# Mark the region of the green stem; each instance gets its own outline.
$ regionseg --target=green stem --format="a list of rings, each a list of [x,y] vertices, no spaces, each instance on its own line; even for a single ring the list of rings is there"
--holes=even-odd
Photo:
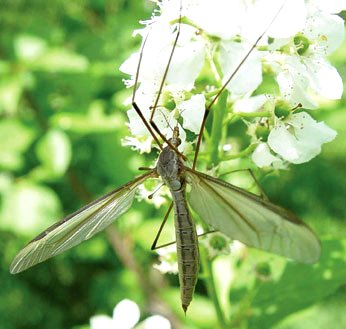
[[[217,108],[213,108],[213,118],[211,134],[210,153],[210,159],[209,164],[218,164],[219,160],[219,144],[221,140],[222,136],[222,130],[224,118],[227,112],[227,101],[228,93],[224,92],[220,97],[217,104]]]
[[[234,116],[238,116],[244,118],[256,118],[267,117],[271,117],[272,115],[273,114],[269,111],[263,111],[259,112],[239,112],[233,113]]]
[[[249,311],[253,302],[254,299],[258,293],[260,285],[258,282],[255,282],[254,287],[248,291],[247,295],[244,297],[239,306],[238,312],[236,313],[230,322],[229,327],[230,329],[242,327],[244,322],[246,323],[246,322],[249,317]]]
[[[226,321],[225,317],[218,299],[217,294],[214,277],[212,267],[212,263],[208,257],[207,251],[202,245],[200,248],[200,260],[202,265],[203,271],[203,276],[207,289],[208,295],[212,300],[215,310],[220,328],[225,329],[229,328]]]
[[[230,155],[223,156],[222,160],[224,161],[236,159],[244,157],[246,157],[252,153],[255,149],[257,147],[257,143],[252,143],[254,144],[251,144],[246,148],[242,151],[238,153],[234,154],[230,154]]]

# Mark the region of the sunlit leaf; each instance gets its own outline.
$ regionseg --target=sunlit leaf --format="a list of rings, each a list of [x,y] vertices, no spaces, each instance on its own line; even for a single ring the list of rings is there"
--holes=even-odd
[[[0,227],[3,229],[12,230],[20,234],[31,236],[44,228],[48,224],[53,222],[61,213],[61,207],[59,199],[55,193],[50,188],[24,181],[14,185],[10,190],[9,188],[3,198],[2,206]]]

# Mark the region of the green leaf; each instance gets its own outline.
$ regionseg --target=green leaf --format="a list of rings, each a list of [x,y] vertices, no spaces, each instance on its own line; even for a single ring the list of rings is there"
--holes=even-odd
[[[46,43],[43,39],[33,35],[29,35],[21,34],[22,35],[18,35],[14,41],[14,47],[17,58],[28,61],[33,60],[34,60],[45,52],[47,48],[47,44]]]
[[[14,185],[3,194],[2,206],[0,215],[1,219],[0,226],[3,229],[12,230],[18,233],[32,237],[52,223],[58,218],[61,213],[61,208],[60,201],[54,191],[47,187],[40,185],[34,184],[28,181],[22,181],[19,183]]]
[[[23,160],[22,155],[32,143],[35,136],[35,132],[30,128],[26,126],[20,122],[12,119],[0,121],[0,166],[1,167],[8,170],[15,170],[20,169],[23,164]]]
[[[53,49],[50,49],[36,60],[34,64],[34,69],[38,69],[50,72],[84,72],[88,69],[89,65],[88,59],[81,55],[72,52],[66,49],[62,48],[57,48]]]
[[[346,283],[346,239],[342,240],[327,240],[322,242],[322,256],[320,262],[314,266],[304,265],[293,262],[288,262],[281,276],[278,280],[263,282],[259,285],[252,303],[252,311],[253,315],[249,320],[249,328],[269,328],[287,316],[296,312],[304,309],[322,300],[336,291],[337,288]]]
[[[66,171],[70,163],[72,155],[72,151],[70,141],[67,135],[63,131],[55,129],[51,129],[45,134],[36,146],[36,150],[37,156],[40,161],[42,165],[31,172],[31,177],[42,179],[53,177],[51,178],[62,176]]]
[[[101,133],[105,132],[114,131],[118,129],[124,125],[123,121],[124,121],[123,117],[118,113],[111,115],[106,115],[104,110],[104,106],[103,102],[99,101],[95,101],[91,103],[87,115],[83,113],[59,113],[55,115],[51,118],[51,125],[64,130],[73,132],[81,134],[96,133]]]
[[[327,299],[327,301],[318,304],[306,310],[302,311],[290,316],[277,326],[275,326],[275,329],[314,329],[337,328],[346,328],[346,301],[341,289],[341,293],[337,294],[337,295]]]
[[[7,75],[3,76],[0,82],[0,113],[14,114],[17,112],[18,106],[22,92],[22,84],[19,78],[13,75],[11,76]]]

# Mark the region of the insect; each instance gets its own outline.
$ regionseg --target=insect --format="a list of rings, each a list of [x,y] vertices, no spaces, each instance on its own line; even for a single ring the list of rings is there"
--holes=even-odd
[[[151,114],[150,121],[146,120],[135,100],[135,95],[141,60],[139,60],[132,101],[132,105],[153,137],[161,151],[155,168],[96,200],[51,226],[31,241],[17,254],[10,267],[10,272],[15,274],[58,254],[88,239],[105,228],[127,211],[131,207],[138,187],[148,179],[160,177],[171,192],[173,203],[182,309],[186,312],[194,293],[199,267],[198,239],[195,225],[189,210],[189,204],[203,221],[211,227],[234,239],[238,240],[250,246],[281,255],[305,263],[313,263],[318,260],[320,253],[320,242],[310,228],[289,212],[255,195],[226,182],[195,170],[206,119],[214,103],[265,33],[261,35],[206,109],[198,137],[192,168],[187,166],[186,156],[179,151],[180,140],[178,127],[174,127],[172,137],[167,139],[154,122],[154,115],[178,40],[181,22],[181,13],[173,46]],[[192,185],[188,201],[186,197],[186,184]],[[162,145],[160,139],[165,142],[166,146]]]

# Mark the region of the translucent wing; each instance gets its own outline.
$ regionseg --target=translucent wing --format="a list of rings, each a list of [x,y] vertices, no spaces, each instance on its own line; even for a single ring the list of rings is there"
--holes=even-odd
[[[318,239],[310,229],[300,220],[286,210],[228,183],[204,174],[187,169],[186,175],[192,186],[190,194],[190,203],[192,207],[206,223],[233,239],[237,240],[245,244],[290,258],[303,263],[313,263],[319,260],[320,254],[320,244]]]
[[[58,254],[90,238],[97,233],[105,228],[121,215],[128,210],[133,201],[137,187],[148,178],[154,175],[152,171],[141,176],[96,200],[51,226],[26,245],[16,256],[11,264],[10,271],[13,274],[18,273],[32,266]]]

